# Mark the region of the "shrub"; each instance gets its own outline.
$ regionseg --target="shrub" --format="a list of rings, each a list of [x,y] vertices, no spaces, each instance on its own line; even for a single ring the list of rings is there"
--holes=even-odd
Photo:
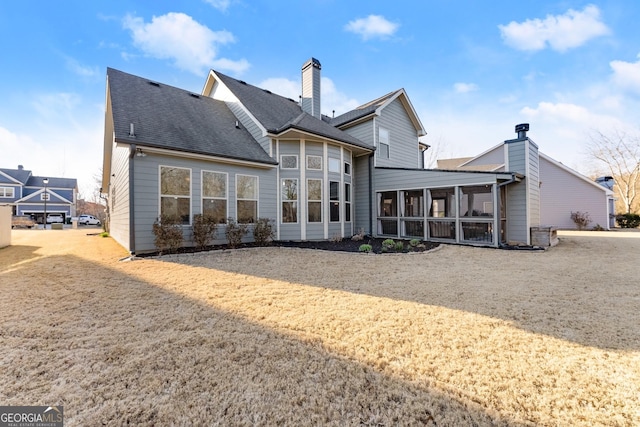
[[[404,250],[404,242],[400,241],[399,241],[395,243],[395,248],[396,252],[403,252]]]
[[[170,253],[176,251],[182,246],[183,240],[183,236],[180,216],[163,215],[155,221],[153,225],[153,232],[155,236],[154,244],[161,255],[167,249]]]
[[[415,239],[415,238],[410,240],[409,244],[413,249],[421,244],[421,240],[419,239]]]
[[[632,213],[624,213],[626,214],[617,215],[616,220],[621,228],[637,228],[640,224],[640,215]]]
[[[362,252],[368,253],[372,252],[372,246],[369,244],[363,244],[359,246],[359,251]]]
[[[105,231],[105,232],[100,233],[100,236],[104,238],[109,237],[109,233]]]
[[[204,249],[213,239],[216,233],[217,227],[216,218],[210,215],[197,214],[193,216],[193,239],[195,244],[198,249]]]
[[[342,241],[343,239],[340,233],[334,233],[329,240],[333,243],[338,243]]]
[[[588,212],[582,212],[578,211],[576,212],[571,212],[571,218],[576,225],[578,229],[579,230],[585,230],[591,221],[590,217]]]
[[[361,241],[364,239],[365,233],[364,229],[362,227],[357,234],[353,235],[351,239],[354,241]]]
[[[395,241],[392,239],[385,239],[382,243],[382,250],[383,252],[387,252],[392,250],[395,249],[395,245],[396,245]]]
[[[601,226],[598,224],[597,224],[591,229],[594,231],[604,231],[605,229]]]
[[[273,228],[273,220],[266,218],[258,218],[253,231],[254,240],[257,245],[263,246],[267,245],[274,239],[275,235]]]
[[[242,242],[242,238],[247,234],[248,230],[248,225],[245,223],[238,223],[234,218],[228,217],[225,233],[225,236],[228,242],[229,247],[234,248],[238,247]]]

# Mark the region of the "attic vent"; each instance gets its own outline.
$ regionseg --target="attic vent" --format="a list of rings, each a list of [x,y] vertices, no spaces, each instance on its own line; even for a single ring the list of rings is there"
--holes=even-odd
[[[148,83],[153,86],[158,87],[160,87],[160,84],[156,82],[150,81]]]
[[[268,90],[264,89],[263,90],[263,91],[269,94],[272,94],[272,92]]]
[[[197,94],[191,93],[190,93],[190,96],[198,99],[201,97]]]
[[[246,85],[248,84],[244,81],[240,80],[238,80],[238,82],[244,85]]]
[[[292,100],[294,99],[288,98],[287,97],[288,100],[295,103],[297,101]]]

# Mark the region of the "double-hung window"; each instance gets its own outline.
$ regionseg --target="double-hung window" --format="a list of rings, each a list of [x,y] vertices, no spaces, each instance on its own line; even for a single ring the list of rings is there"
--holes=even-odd
[[[379,158],[383,158],[388,159],[390,156],[390,143],[389,132],[387,129],[380,127],[378,131],[378,143],[379,141],[377,152]]]
[[[0,198],[14,198],[14,187],[0,187]]]
[[[160,212],[161,218],[167,216],[177,218],[184,224],[190,224],[191,195],[191,170],[186,168],[164,166],[160,166]]]
[[[329,184],[330,213],[330,222],[336,222],[340,221],[340,182],[334,181],[330,181]]]
[[[298,210],[298,179],[282,179],[282,223],[298,223],[298,218],[297,214]]]
[[[236,177],[236,188],[237,210],[237,221],[240,223],[255,223],[258,216],[258,176],[243,175],[239,174]]]
[[[322,180],[318,179],[307,179],[307,200],[308,222],[311,223],[318,222],[322,222]]]
[[[202,171],[202,211],[203,215],[214,218],[216,223],[225,223],[227,216],[227,193],[228,177],[226,173],[207,171]]]

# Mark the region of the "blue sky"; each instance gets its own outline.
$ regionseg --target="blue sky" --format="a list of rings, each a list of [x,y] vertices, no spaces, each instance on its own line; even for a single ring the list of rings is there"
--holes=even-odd
[[[16,168],[19,163],[39,176],[77,177],[82,195],[89,197],[102,162],[106,66],[200,93],[210,68],[295,99],[300,95],[300,66],[312,56],[322,63],[322,113],[339,114],[401,87],[407,92],[428,133],[424,139],[439,157],[472,156],[514,136],[514,124],[530,122],[530,136],[544,153],[586,174],[592,170],[584,150],[591,131],[637,130],[640,123],[640,35],[637,29],[640,7],[638,0],[584,1],[431,1],[245,0],[136,1],[23,1],[0,2],[0,35],[3,57],[0,68],[0,167]]]

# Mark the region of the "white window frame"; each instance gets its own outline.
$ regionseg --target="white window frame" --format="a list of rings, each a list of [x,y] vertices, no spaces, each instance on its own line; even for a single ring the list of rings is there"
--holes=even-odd
[[[352,217],[353,213],[352,211],[351,194],[352,190],[350,182],[344,182],[344,221],[347,222],[352,222]],[[346,214],[348,209],[349,215]]]
[[[350,162],[344,162],[344,174],[347,176],[351,176],[351,174],[352,166]]]
[[[306,183],[307,187],[306,186],[307,196],[307,215],[306,222],[315,224],[323,222],[323,179],[313,178],[308,178]],[[309,203],[320,203],[320,221],[312,221],[314,222],[309,221],[309,214],[310,210],[309,207]],[[320,184],[320,199],[309,199],[309,181],[318,181]]]
[[[299,169],[298,162],[298,155],[294,154],[282,154],[280,157],[280,169],[287,170],[295,170]],[[286,167],[285,168],[283,158],[286,157],[291,157],[295,158],[295,163],[296,163],[295,167]]]
[[[204,214],[204,200],[224,200],[226,205],[225,214],[221,222],[219,223],[225,223],[229,215],[229,187],[228,174],[227,172],[223,172],[211,170],[201,170],[201,196],[202,200],[201,209],[202,214]],[[205,185],[204,187],[205,174],[208,173],[215,174],[224,175],[225,178],[224,197],[214,196],[205,196],[204,191]]]
[[[389,130],[383,127],[378,127],[378,149],[376,150],[379,158],[388,159],[390,158],[390,134]],[[382,146],[386,146],[386,155],[383,154]]]
[[[182,198],[180,199],[189,198],[189,205],[188,222],[184,222],[180,225],[191,225],[192,221],[192,213],[193,209],[192,202],[193,180],[192,176],[193,172],[191,168],[182,167],[167,165],[158,165],[158,196],[159,194],[158,203],[158,211],[161,218],[162,214],[162,198],[167,197]],[[178,169],[187,170],[189,173],[189,196],[182,195],[164,194],[162,192],[162,168]]]
[[[336,202],[338,203],[338,210],[337,208],[338,216],[338,220],[331,220],[331,205],[329,208],[329,222],[334,223],[340,223],[342,215],[341,210],[341,190],[340,181],[330,180],[329,182],[328,195],[329,203],[332,204]],[[337,188],[337,199],[332,199],[331,194],[331,187],[334,183]]]
[[[15,187],[0,187],[0,198],[15,198]]]
[[[240,222],[239,221],[238,214],[238,201],[256,201],[256,214],[254,219],[256,222],[259,217],[259,198],[260,194],[259,187],[259,176],[254,175],[242,174],[236,174],[235,184],[236,204],[236,221]],[[245,177],[255,178],[255,198],[240,198],[238,195],[238,182],[240,176]],[[250,224],[256,224],[255,223],[247,223]]]
[[[306,158],[306,168],[309,170],[323,171],[323,157],[319,155],[307,155]],[[314,168],[310,167],[309,163],[312,158],[317,159],[319,159],[320,163],[320,167],[318,168]]]
[[[281,199],[281,211],[280,224],[298,224],[300,220],[299,198],[300,190],[298,184],[298,178],[281,178],[281,192],[282,190]],[[285,203],[292,203],[295,207],[296,217],[296,221],[289,221],[285,222],[283,216],[285,211],[284,206]],[[296,185],[296,190],[295,199],[291,199],[285,198],[284,190],[285,186],[285,180],[295,181]]]
[[[339,158],[328,157],[328,172],[333,173],[340,173],[341,171],[340,167],[341,163]]]

